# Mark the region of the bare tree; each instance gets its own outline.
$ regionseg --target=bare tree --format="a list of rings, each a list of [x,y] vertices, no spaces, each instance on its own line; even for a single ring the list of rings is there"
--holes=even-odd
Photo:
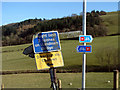
[[[119,55],[118,54],[118,50],[116,48],[113,52],[113,63],[116,70],[119,63],[118,59]]]
[[[113,51],[114,49],[110,47],[107,47],[103,50],[105,50],[105,60],[108,67],[109,73],[111,68],[111,67],[113,63],[112,61],[113,59],[112,60],[113,55]]]
[[[102,67],[103,66],[107,66],[108,68],[109,73],[110,71],[112,66],[113,67],[117,68],[118,62],[118,54],[117,49],[110,47],[106,47],[98,49],[98,52],[97,50],[95,55]]]

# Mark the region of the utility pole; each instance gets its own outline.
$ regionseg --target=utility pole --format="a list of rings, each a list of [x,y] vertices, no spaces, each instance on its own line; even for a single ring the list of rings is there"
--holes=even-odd
[[[82,90],[85,90],[85,79],[86,65],[86,54],[87,53],[83,52],[83,59],[82,72]],[[83,31],[83,35],[86,35],[86,0],[83,0],[83,28],[82,26]],[[86,43],[83,43],[84,46],[86,46]]]

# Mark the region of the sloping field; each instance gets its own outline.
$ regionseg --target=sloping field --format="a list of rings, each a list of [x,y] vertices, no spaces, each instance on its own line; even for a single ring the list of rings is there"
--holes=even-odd
[[[28,70],[36,70],[36,67],[34,58],[31,58],[25,55],[23,55],[23,50],[27,47],[31,45],[32,44],[22,44],[24,45],[20,45],[12,46],[2,47],[2,67],[3,71],[7,71]],[[50,86],[50,78],[49,73],[32,73],[28,74],[20,74],[2,75],[2,83],[4,84],[5,88],[49,88]],[[82,53],[78,53],[76,50],[77,45],[81,45],[78,40],[61,40],[60,42],[65,66],[61,68],[65,70],[70,70],[74,69],[81,70],[82,60]],[[96,66],[96,67],[101,66],[98,59],[96,57],[96,53],[100,51],[100,50],[105,50],[103,49],[109,47],[113,50],[111,52],[118,48],[118,37],[120,37],[120,36],[116,35],[117,36],[96,37],[91,44],[86,44],[88,45],[92,45],[92,53],[87,53],[87,66]],[[89,88],[111,88],[111,90],[112,90],[113,84],[113,73],[86,73],[86,87]],[[62,88],[79,88],[81,87],[81,83],[82,75],[81,73],[57,73],[57,77],[62,80]],[[118,33],[118,19],[117,15],[119,15],[115,12],[108,13],[108,14],[104,16],[101,16],[104,20],[105,25],[108,26],[108,31],[109,29],[108,35],[114,34]],[[68,85],[71,83],[72,83],[72,85]],[[91,68],[89,67],[86,69]],[[105,51],[103,51],[104,54]],[[110,81],[109,83],[107,82]]]
[[[35,70],[36,68],[35,62],[34,58],[31,58],[27,56],[22,54],[23,50],[30,45],[32,44],[25,44],[23,45],[10,46],[4,47],[2,49],[3,53],[2,54],[2,66],[3,70]],[[76,50],[77,45],[83,45],[81,44],[80,44],[78,40],[61,40],[61,47],[64,61],[65,65],[64,68],[69,69],[75,68],[77,69],[81,69],[79,68],[82,64],[82,53],[78,53]],[[108,36],[104,37],[100,37],[94,38],[92,45],[91,43],[92,47],[92,53],[88,53],[87,56],[87,65],[91,66],[92,65],[100,65],[97,58],[96,59],[95,53],[101,49],[106,47],[110,47],[114,49],[118,49],[118,36]]]
[[[118,17],[118,12],[108,12],[110,13],[106,13],[108,14],[106,15],[101,16],[104,21],[104,23],[108,28],[108,35],[113,34],[119,33],[118,32],[118,25],[119,27],[118,22],[119,18]]]
[[[27,56],[22,54],[23,50],[27,47],[31,45],[32,44],[22,44],[24,45],[20,45],[12,46],[2,47],[2,64],[3,70],[35,70],[36,68],[35,62],[34,58],[31,58]],[[82,53],[77,53],[76,49],[77,45],[81,45],[78,40],[61,40],[61,47],[63,55],[63,57],[65,65],[63,68],[66,69],[80,69],[82,68],[78,68],[82,65]],[[98,50],[103,50],[104,48],[109,47],[113,49],[112,51],[115,51],[113,50],[118,49],[118,34],[117,36],[113,36],[99,37],[94,38],[93,42],[90,44],[88,45],[92,45],[92,53],[88,53],[87,56],[87,65],[89,66],[93,66],[93,65],[97,66],[101,65],[96,57],[96,53],[100,51]],[[109,12],[111,13],[107,13],[107,15],[100,16],[103,18],[104,22],[104,23],[108,28],[108,35],[114,34],[118,33],[118,12]]]

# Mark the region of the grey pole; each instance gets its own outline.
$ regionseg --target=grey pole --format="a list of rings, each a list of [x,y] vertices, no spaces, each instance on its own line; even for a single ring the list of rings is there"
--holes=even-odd
[[[56,87],[54,76],[54,68],[51,68],[49,69],[50,73],[51,83],[51,87],[49,87],[54,89],[52,90],[57,90]]]
[[[85,79],[86,65],[86,53],[84,51],[83,55],[83,59],[82,70],[82,90],[85,90]],[[83,25],[82,30],[83,28],[83,34],[86,35],[86,0],[83,0]],[[86,46],[86,43],[83,43],[84,46]]]

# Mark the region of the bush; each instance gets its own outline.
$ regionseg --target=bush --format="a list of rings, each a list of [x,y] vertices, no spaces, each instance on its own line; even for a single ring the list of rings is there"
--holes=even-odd
[[[101,11],[100,14],[101,15],[105,15],[108,14],[104,11]]]
[[[118,59],[118,50],[114,48],[108,47],[104,47],[106,48],[102,48],[98,49],[95,55],[98,60],[98,61],[102,67],[105,67],[109,70],[107,71],[111,71],[111,69],[119,69],[118,64],[119,66]]]
[[[93,37],[106,36],[107,35],[107,31],[108,31],[106,27],[103,25],[96,25],[93,27],[87,27],[87,33],[88,35],[92,35]]]
[[[78,31],[82,30],[82,17],[81,15],[77,15],[73,14],[72,16],[55,19],[49,20],[43,19],[45,20],[37,19],[38,18],[33,19],[29,19],[22,22],[8,25],[2,26],[3,44],[4,45],[13,45],[27,43],[31,43],[32,37],[35,33],[49,31],[57,30],[59,32],[63,32]],[[100,17],[98,16],[101,15],[106,15],[106,12],[102,11],[101,12],[93,10],[92,12],[87,12],[87,34],[92,35],[94,37],[104,36],[107,35],[107,28],[103,25],[101,24],[103,23]],[[6,41],[7,38],[10,41]],[[12,38],[11,36],[12,33]],[[13,39],[15,40],[10,40]],[[15,36],[16,35],[18,36]],[[17,38],[14,38],[15,37]]]

